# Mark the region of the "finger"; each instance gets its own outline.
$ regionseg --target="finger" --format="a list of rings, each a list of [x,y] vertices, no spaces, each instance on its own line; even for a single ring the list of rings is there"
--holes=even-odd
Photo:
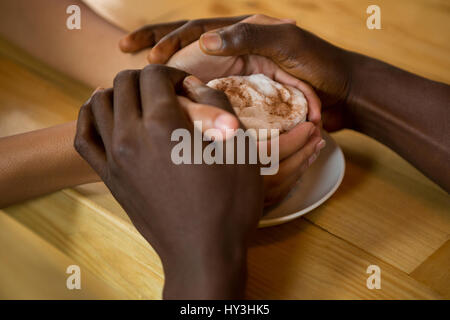
[[[190,36],[191,30],[198,31],[198,26],[200,26],[204,31],[200,33],[196,32],[197,36],[192,42],[198,39],[202,33],[211,30],[236,23],[248,17],[248,15],[244,16],[221,18],[190,20],[182,20],[174,22],[147,25],[129,34],[119,41],[119,48],[124,52],[136,52],[146,48],[152,47],[156,44],[163,38],[173,32],[188,24],[189,26],[180,32],[175,32],[173,36],[182,39],[186,36]],[[175,51],[173,51],[172,54],[168,54],[169,58]],[[171,40],[171,36],[169,38],[165,40]]]
[[[136,119],[139,119],[141,113],[140,108],[140,99],[139,78],[140,70],[125,70],[118,73],[114,80],[113,105],[114,113],[114,125],[116,129],[128,128],[136,123]]]
[[[289,175],[289,173],[295,172],[295,169],[302,165],[300,164],[306,163],[310,165],[315,161],[318,155],[317,153],[325,146],[326,142],[320,137],[314,136],[308,141],[304,147],[299,150],[294,154],[285,160],[285,166],[284,171],[280,172],[280,177],[284,177],[283,174]]]
[[[240,22],[246,23],[259,24],[268,24],[266,25],[275,24],[281,24],[283,23],[296,24],[296,21],[292,19],[284,18],[283,19],[271,17],[263,14],[257,14],[248,17]]]
[[[208,108],[204,108],[203,116],[204,115],[205,126],[217,129],[221,131],[224,139],[227,139],[235,133],[235,130],[242,126],[228,98],[224,92],[210,88],[197,78],[191,75],[184,79],[183,86],[189,98],[194,101],[202,105],[208,105]]]
[[[239,122],[237,117],[224,110],[211,105],[203,104],[194,102],[187,98],[182,96],[178,96],[178,100],[180,105],[187,114],[192,123],[205,134],[208,129],[215,129],[220,130],[223,139],[227,139],[234,134],[235,130],[239,128]],[[201,122],[201,128],[197,126]]]
[[[148,60],[150,63],[161,64],[165,64],[173,54],[199,39],[202,34],[208,31],[234,24],[245,19],[248,15],[243,16],[222,18],[203,19],[193,20],[189,21],[178,28],[167,34],[159,40],[149,53]]]
[[[274,75],[274,80],[279,82],[296,88],[300,90],[304,94],[306,99],[308,103],[308,120],[315,124],[315,125],[319,125],[321,118],[321,102],[319,98],[312,87],[308,84],[294,77],[285,71],[281,69],[277,69]]]
[[[113,88],[104,90],[100,90],[95,93],[91,100],[91,108],[95,123],[97,131],[101,138],[107,154],[110,149],[111,145],[112,133],[114,124],[113,107]]]
[[[242,23],[238,23],[218,30],[205,33],[200,38],[200,48],[207,54],[213,55],[232,56],[250,54],[255,54],[265,56],[277,62],[284,62],[296,56],[301,47],[301,33],[299,28],[294,25],[288,23],[271,25]]]
[[[315,131],[316,127],[310,122],[305,122],[299,124],[286,133],[280,135],[279,139],[280,161],[284,160],[304,147],[311,137]]]
[[[182,87],[182,82],[188,74],[183,71],[173,68],[161,65],[155,65],[151,64],[143,69],[140,76],[140,88],[142,107],[142,113],[144,121],[155,119],[166,124],[179,120],[181,115],[183,114],[179,106],[178,99],[176,93],[176,88],[181,89]]]
[[[219,108],[227,111],[233,114],[235,113],[233,108],[226,95],[223,91],[216,90],[207,86],[200,80],[192,75],[185,78],[183,82],[183,86],[191,100],[200,103],[206,104],[213,105]]]
[[[304,173],[314,162],[320,154],[320,150],[325,147],[325,141],[319,137],[312,137],[304,147],[290,157],[280,163],[279,171],[276,175],[267,177],[265,181],[265,187],[267,190],[269,203],[280,200],[288,193]]]
[[[104,178],[106,171],[106,154],[100,137],[95,128],[94,117],[91,108],[91,99],[89,99],[81,108],[78,116],[76,133],[74,141],[74,147],[77,151],[89,164],[97,173],[100,177]]]
[[[131,53],[139,51],[145,48],[151,47],[155,45],[160,39],[169,33],[179,28],[189,21],[187,20],[181,20],[173,22],[166,23],[162,23],[147,25],[136,30],[126,36],[119,41],[119,46],[122,51],[127,53]]]
[[[258,140],[258,148],[264,147],[269,156],[271,154],[271,150],[273,139],[278,139],[278,143],[279,157],[280,161],[284,160],[302,148],[317,131],[317,127],[310,122],[304,122],[297,125],[293,128],[287,132],[281,134],[274,138],[266,140]]]
[[[314,153],[322,148],[323,144],[320,137],[311,137],[303,147],[295,153],[290,156],[280,163],[280,168],[276,175],[270,176],[267,180],[271,181],[276,183],[272,187],[280,185],[285,181],[290,179],[290,177],[294,175],[301,166],[309,163],[309,160]],[[317,146],[320,144],[319,148]]]

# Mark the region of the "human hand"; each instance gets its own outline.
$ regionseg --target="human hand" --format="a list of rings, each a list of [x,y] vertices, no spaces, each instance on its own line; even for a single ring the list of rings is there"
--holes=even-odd
[[[176,93],[183,83],[187,90],[196,92],[197,101],[190,103],[203,103],[207,101],[224,110],[233,111],[224,93],[203,86],[192,88],[188,80],[184,80],[187,74],[179,70],[161,65],[149,65],[141,71],[131,70],[120,72],[114,80],[114,88],[96,92],[80,110],[74,147],[99,175],[125,210],[138,230],[160,255],[166,278],[164,298],[235,298],[242,294],[245,281],[245,260],[247,244],[251,233],[255,230],[262,213],[262,183],[258,165],[175,165],[171,158],[171,151],[176,142],[171,142],[171,134],[176,129],[183,128],[192,133],[193,125],[183,111]]]
[[[202,20],[195,22],[188,23],[168,34],[155,45],[149,55],[149,61],[154,62],[165,62],[169,65],[193,74],[205,82],[213,79],[231,75],[246,75],[262,73],[278,82],[296,87],[304,93],[309,105],[308,122],[300,124],[288,132],[279,136],[280,156],[280,169],[276,175],[264,177],[265,193],[265,205],[271,205],[282,200],[295,184],[300,177],[314,161],[320,153],[320,149],[325,146],[325,141],[321,138],[320,129],[320,101],[309,85],[288,74],[272,61],[265,57],[257,55],[235,56],[215,56],[204,53],[195,39],[201,35],[201,31],[209,30],[219,25],[229,24],[243,19],[245,23],[274,24],[296,23],[288,19],[278,19],[259,15],[246,18],[244,17]],[[147,26],[131,34],[123,41],[135,50],[143,49],[149,45],[148,39],[157,40],[162,30],[156,26]],[[166,28],[170,25],[172,29],[176,25],[166,24]],[[183,49],[172,55],[179,47]],[[196,27],[204,23],[205,27]]]
[[[149,55],[149,61],[165,62],[181,48],[185,47],[198,39],[201,48],[205,54],[217,56],[235,56],[246,57],[250,55],[256,55],[268,58],[283,70],[291,75],[308,83],[317,91],[324,107],[322,115],[324,128],[329,131],[333,131],[352,126],[351,119],[347,105],[347,101],[351,87],[352,61],[352,54],[341,49],[294,25],[291,20],[283,19],[284,23],[272,23],[274,18],[267,17],[262,15],[228,18],[219,20],[213,19],[201,19],[174,23],[150,25],[134,32],[122,40],[122,50],[127,47],[136,51],[149,47],[153,47]],[[149,39],[153,41],[136,41],[135,39]],[[216,50],[207,47],[216,45]]]

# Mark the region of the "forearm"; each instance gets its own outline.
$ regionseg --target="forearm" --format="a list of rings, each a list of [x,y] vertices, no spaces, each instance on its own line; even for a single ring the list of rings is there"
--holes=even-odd
[[[64,0],[42,0],[38,1],[20,0],[0,1],[0,10],[3,14],[0,20],[0,35],[17,45],[48,65],[94,88],[99,86],[110,87],[116,73],[124,69],[136,69],[141,68],[147,64],[144,52],[134,55],[125,55],[119,50],[118,43],[125,33],[97,15],[89,8],[80,1]],[[74,3],[81,8],[81,30],[69,30],[66,26],[66,20],[69,16],[66,12],[66,8]]]
[[[162,298],[167,299],[242,299],[244,295],[247,274],[246,269],[246,250],[233,250],[229,248],[229,252],[234,251],[233,258],[229,254],[225,255],[201,255],[192,254],[192,248],[185,253],[191,256],[186,260],[178,257],[168,262],[164,259],[165,284]]]
[[[66,124],[22,134],[0,138],[0,208],[11,204],[68,187],[90,182],[98,181],[98,177],[88,164],[78,155],[73,146],[76,127],[76,122],[71,122]]]
[[[450,125],[449,121],[450,101],[450,86],[423,78],[374,59],[354,54],[353,59],[352,86],[349,97],[349,109],[353,128],[376,139],[391,148],[446,190],[450,191]]]

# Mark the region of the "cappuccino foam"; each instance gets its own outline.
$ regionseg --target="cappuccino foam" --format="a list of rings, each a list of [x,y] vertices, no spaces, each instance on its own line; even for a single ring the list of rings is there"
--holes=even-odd
[[[246,76],[233,76],[211,80],[207,85],[212,88],[222,91],[226,94],[237,115],[246,128],[250,129],[278,129],[281,133],[289,130],[299,123],[306,121],[307,114],[308,110],[307,101],[303,93],[298,89],[291,86],[281,84],[261,74]]]

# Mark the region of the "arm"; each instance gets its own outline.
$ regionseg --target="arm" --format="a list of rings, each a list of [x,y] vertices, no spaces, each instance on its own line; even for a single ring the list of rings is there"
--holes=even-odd
[[[0,34],[46,63],[76,79],[95,87],[99,85],[110,86],[115,75],[119,70],[129,68],[141,68],[146,62],[144,55],[122,55],[116,42],[126,34],[98,16],[80,1],[58,0],[48,0],[36,1],[18,0],[16,1],[0,1],[0,12],[5,13],[0,20]],[[71,122],[63,125],[13,136],[0,138],[0,207],[4,207],[21,201],[56,191],[61,189],[100,180],[97,176],[73,148],[73,139],[75,135],[76,122]],[[193,120],[202,120],[211,127],[215,119],[224,112],[216,108],[202,107],[189,108],[190,105],[183,105]],[[67,30],[65,20],[67,18],[66,9],[71,4],[77,4],[81,7],[82,25],[81,30]],[[228,121],[230,128],[237,123],[234,117]]]
[[[150,60],[157,56],[160,61],[166,61],[179,49],[198,39],[202,50],[208,55],[221,56],[259,55],[269,58],[290,74],[311,84],[318,93],[322,101],[323,109],[322,115],[324,128],[330,131],[346,128],[357,130],[374,138],[391,148],[446,190],[450,190],[450,127],[449,121],[450,87],[446,84],[432,81],[399,69],[378,60],[343,50],[304,30],[291,24],[266,25],[249,23],[237,23],[214,31],[214,19],[190,21],[190,25],[184,25],[170,32],[159,42],[144,42],[142,35],[150,35],[162,31],[159,25],[150,25],[127,36],[124,41],[133,43],[133,52],[149,47],[153,47]]]
[[[347,102],[351,124],[351,128],[370,136],[391,148],[448,191],[450,190],[450,86],[445,84],[429,80],[399,69],[378,60],[355,54],[350,54],[352,63],[352,84]]]
[[[38,1],[17,0],[13,1],[0,1],[0,11],[2,15],[0,22],[0,35],[28,52],[40,60],[58,70],[94,88],[99,86],[108,87],[112,85],[112,80],[118,71],[128,68],[133,69],[142,68],[146,63],[145,55],[141,54],[124,56],[120,51],[117,42],[126,33],[118,28],[112,25],[97,15],[88,7],[79,0],[42,0]],[[74,3],[81,8],[81,30],[68,30],[66,26],[66,20],[69,16],[66,12],[66,8]]]
[[[66,18],[65,9],[69,3],[63,0],[51,5],[53,0],[44,0],[38,5],[45,6],[45,10],[41,10],[35,15],[36,4],[19,0],[15,2],[1,3],[0,7],[11,14],[4,20],[0,21],[0,30],[9,38],[53,66],[76,78],[92,85],[99,83],[110,83],[112,78],[108,78],[114,68],[131,67],[145,63],[141,55],[121,55],[117,48],[117,40],[125,35],[122,31],[104,21],[79,2],[82,13],[82,30],[68,31],[61,22]],[[308,139],[307,132],[312,123],[306,123],[281,136],[280,143],[280,169],[276,176],[266,176],[264,180],[267,204],[275,203],[286,195],[301,175],[318,155],[323,145],[319,145],[312,153],[308,151],[310,145],[318,145],[321,141],[318,130]],[[11,175],[7,170],[1,174],[9,176],[8,184],[20,188],[6,189],[5,198],[0,204],[5,205],[74,185],[70,180],[65,183],[59,178],[59,184],[40,184],[35,187],[37,172],[30,169],[30,164],[34,161],[30,158],[20,167],[9,168],[17,173],[22,169],[21,175]],[[198,49],[192,50],[185,49],[172,62],[183,65],[185,69],[195,74],[203,72],[211,76],[211,70],[215,70],[218,77],[226,75],[221,70],[228,68],[221,58],[205,55]],[[313,123],[317,125],[320,120],[320,103],[312,89],[289,75],[280,81],[296,80],[289,85],[301,85],[301,90],[306,94],[310,107],[310,116],[314,116]],[[217,108],[190,108],[182,104],[193,121],[203,120],[203,130],[219,115]],[[149,37],[145,36],[140,39],[146,41],[152,39],[157,41],[170,31],[175,29],[178,24],[167,24],[160,33],[156,33]],[[245,17],[214,20],[212,27],[220,27],[244,19]],[[292,21],[263,18],[256,22],[267,24],[283,23]],[[24,154],[19,148],[10,149],[9,157],[20,157]],[[61,169],[50,172],[50,168],[41,174],[55,177]],[[267,73],[280,74],[277,66],[272,64],[272,70],[265,69]],[[68,172],[72,165],[68,160],[65,167],[61,161],[57,164]],[[235,119],[230,119],[227,124],[232,127],[236,125]],[[19,23],[17,17],[22,17],[27,23]],[[257,69],[262,62],[250,64]],[[51,164],[53,155],[47,153]],[[90,182],[80,178],[80,183]],[[81,58],[89,54],[89,59]],[[234,64],[228,58],[228,64]],[[50,182],[58,179],[54,178],[48,181]],[[29,139],[34,134],[30,132]],[[12,177],[17,177],[16,182]]]
[[[76,185],[97,181],[99,177],[77,153],[73,147],[73,140],[75,136],[76,122],[71,122],[66,124],[22,134],[0,138],[0,208],[27,199]]]
[[[176,164],[171,160],[172,148],[178,144],[170,139],[175,129],[181,129],[193,136],[193,126],[185,116],[174,91],[182,86],[197,99],[191,103],[208,100],[213,105],[232,112],[232,108],[224,93],[212,89],[197,81],[189,81],[185,72],[160,65],[151,65],[141,70],[129,70],[118,73],[114,81],[114,88],[97,92],[80,110],[74,147],[99,175],[125,210],[136,228],[158,253],[161,259],[165,275],[164,299],[230,299],[242,297],[245,286],[247,248],[251,235],[255,231],[262,212],[263,193],[262,180],[257,164],[198,165]]]
[[[73,144],[76,128],[76,121],[65,124],[21,134],[0,138],[0,208],[28,199],[50,193],[65,188],[72,187],[77,185],[99,181],[99,177],[74,149]],[[203,121],[203,132],[214,127],[215,121],[219,116],[224,122],[224,127],[218,128],[221,130],[237,128],[238,122],[235,116],[231,115],[228,111],[204,104],[195,104],[186,99],[180,99],[180,105],[192,121]]]
[[[36,1],[19,0],[15,1],[0,1],[0,10],[3,14],[0,20],[0,35],[34,55],[42,61],[74,78],[94,87],[100,85],[109,86],[118,70],[126,68],[141,68],[145,63],[145,58],[140,55],[128,56],[121,55],[116,43],[124,33],[98,16],[80,1],[58,0],[48,0]],[[4,138],[0,138],[0,208],[27,199],[55,191],[63,188],[99,180],[99,178],[76,152],[73,147],[76,123],[72,122],[59,126]],[[72,4],[77,4],[81,7],[82,25],[81,30],[67,30],[66,25],[66,8]]]
[[[121,54],[116,43],[124,33],[98,16],[80,1],[58,0],[48,0],[36,1],[19,0],[15,1],[0,1],[0,10],[3,14],[0,20],[0,35],[21,47],[49,65],[93,87],[100,85],[109,86],[117,71],[126,68],[139,68],[145,64],[145,58],[139,55],[125,56]],[[73,147],[76,123],[72,122],[59,126],[8,137],[0,138],[0,208],[27,199],[68,187],[99,180],[99,178],[76,152]],[[66,25],[66,8],[72,4],[77,4],[81,7],[82,26],[81,30],[67,30]]]

